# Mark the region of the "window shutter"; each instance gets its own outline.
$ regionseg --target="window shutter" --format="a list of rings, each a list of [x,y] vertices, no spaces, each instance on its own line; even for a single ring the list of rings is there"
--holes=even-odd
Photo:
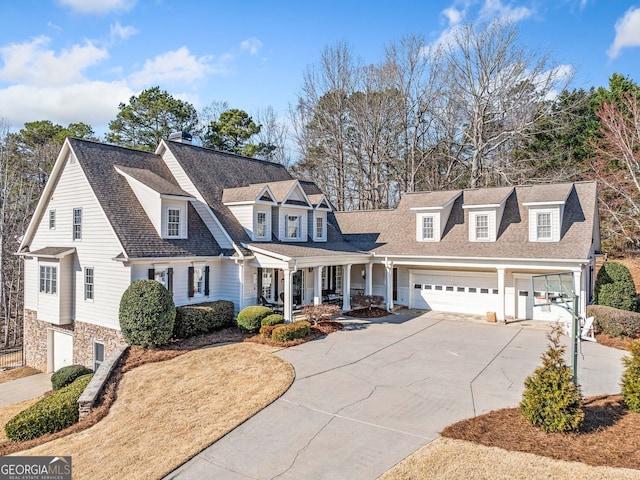
[[[173,294],[173,268],[167,268],[167,288],[169,292],[169,293]]]
[[[209,274],[210,268],[209,266],[205,266],[204,271],[204,294],[205,296],[209,296],[210,291],[209,286]]]
[[[154,280],[155,278],[155,270],[154,268],[150,268],[149,270],[148,268],[148,279],[150,280]]]
[[[194,296],[194,267],[188,267],[188,297],[191,298]]]

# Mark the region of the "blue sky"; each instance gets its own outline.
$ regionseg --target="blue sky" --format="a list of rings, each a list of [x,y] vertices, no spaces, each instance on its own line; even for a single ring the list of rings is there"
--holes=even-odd
[[[191,101],[199,110],[213,101],[227,101],[230,106],[253,113],[270,105],[282,117],[296,100],[306,67],[317,62],[323,49],[340,41],[347,41],[363,62],[374,63],[382,58],[384,46],[408,34],[422,34],[428,42],[436,42],[463,21],[474,22],[506,17],[518,23],[521,44],[537,51],[550,51],[556,63],[575,69],[574,87],[604,86],[612,72],[621,73],[640,83],[640,0],[420,0],[369,1],[331,0],[316,1],[120,0],[3,0],[0,6],[0,114],[15,131],[27,121],[47,119],[64,125],[81,121],[93,125],[97,133],[103,134],[109,121],[116,117],[118,104],[156,84],[176,97]]]

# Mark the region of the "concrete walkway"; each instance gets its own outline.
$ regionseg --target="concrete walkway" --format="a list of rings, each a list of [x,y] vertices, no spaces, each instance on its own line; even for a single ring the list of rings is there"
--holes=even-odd
[[[436,438],[443,427],[459,420],[500,408],[517,406],[521,398],[524,380],[540,363],[540,356],[547,346],[548,323],[520,322],[507,325],[487,323],[479,318],[453,314],[409,312],[375,321],[347,321],[345,329],[318,340],[280,351],[278,355],[291,363],[296,371],[296,381],[283,396],[167,477],[171,479],[222,479],[228,480],[267,479],[374,479],[420,447]],[[624,352],[583,341],[579,365],[579,378],[585,396],[618,392]]]
[[[40,373],[30,376],[21,378],[0,384],[0,407],[19,402],[40,396],[46,392],[52,390],[51,383],[51,374]]]

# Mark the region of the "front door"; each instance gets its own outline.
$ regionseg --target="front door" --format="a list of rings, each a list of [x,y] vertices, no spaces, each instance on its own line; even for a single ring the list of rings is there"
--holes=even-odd
[[[531,296],[530,287],[531,283],[530,280],[522,279],[516,279],[516,285],[517,319],[533,319],[533,302]]]

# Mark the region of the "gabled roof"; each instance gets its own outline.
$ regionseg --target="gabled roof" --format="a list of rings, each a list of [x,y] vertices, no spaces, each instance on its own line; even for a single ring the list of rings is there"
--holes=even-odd
[[[461,190],[453,190],[451,191],[438,191],[422,192],[408,193],[403,195],[398,208],[409,208],[413,210],[427,209],[432,210],[441,209],[448,205],[452,202],[461,194]]]
[[[161,195],[179,196],[193,198],[193,196],[182,190],[179,186],[146,169],[135,168],[116,165],[113,167],[121,171],[135,180],[145,185]]]
[[[558,190],[570,189],[565,206],[561,229],[561,240],[557,242],[529,242],[528,207],[523,205],[523,199],[542,198],[545,194],[545,186],[513,187],[513,193],[506,198],[505,209],[495,242],[469,242],[467,214],[463,208],[466,204],[479,205],[498,203],[512,188],[504,189],[480,195],[479,190],[464,190],[455,201],[441,240],[437,242],[416,242],[416,211],[409,210],[414,200],[406,201],[406,197],[415,198],[413,194],[404,196],[396,210],[337,212],[335,216],[339,228],[348,240],[372,251],[377,255],[476,258],[581,259],[589,256],[595,223],[597,219],[597,195],[595,182],[579,182],[574,184],[566,184]]]
[[[263,183],[233,188],[228,188],[224,189],[222,197],[222,202],[226,204],[245,202],[254,202],[260,200],[264,195],[268,195],[274,202],[273,196],[270,192],[269,184]]]
[[[464,191],[464,201],[463,208],[474,208],[484,206],[497,206],[503,204],[511,194],[513,191],[513,187],[501,187],[497,188],[469,189]]]
[[[112,227],[123,247],[128,258],[218,256],[223,252],[193,207],[189,203],[188,214],[189,239],[164,239],[160,237],[129,185],[125,177],[117,172],[115,166],[137,173],[144,172],[141,177],[157,185],[162,184],[161,190],[182,191],[161,158],[156,154],[86,140],[68,139],[69,144]]]
[[[569,183],[561,184],[539,185],[527,188],[522,187],[521,190],[522,201],[525,206],[531,204],[538,204],[542,205],[547,204],[558,204],[565,203],[572,191],[573,185]]]

